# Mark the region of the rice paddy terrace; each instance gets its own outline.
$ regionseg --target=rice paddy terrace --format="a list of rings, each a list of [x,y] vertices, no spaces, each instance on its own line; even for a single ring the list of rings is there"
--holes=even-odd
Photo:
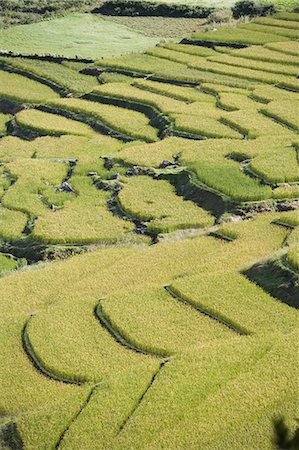
[[[164,44],[141,53],[89,62],[2,56],[0,60],[0,249],[1,345],[0,448],[33,450],[169,449],[273,449],[273,420],[282,415],[292,432],[297,428],[298,384],[298,233],[299,229],[298,112],[298,52],[299,14],[280,13],[272,17],[213,32],[196,33],[179,44]]]

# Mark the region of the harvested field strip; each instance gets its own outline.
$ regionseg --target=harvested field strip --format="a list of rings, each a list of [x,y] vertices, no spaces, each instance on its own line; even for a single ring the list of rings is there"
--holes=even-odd
[[[52,62],[37,60],[38,59],[12,58],[6,57],[8,58],[1,57],[0,61],[14,69],[20,70],[25,74],[35,76],[44,81],[45,83],[48,82],[59,89],[64,89],[68,92],[82,94],[90,91],[99,83],[96,77],[81,74],[64,65]]]
[[[156,380],[161,372],[169,361],[169,359],[161,362],[159,367],[157,371],[154,373],[150,382],[146,388],[136,404],[128,416],[123,422],[120,426],[118,431],[117,436],[122,432],[130,420],[133,418],[134,414],[140,406],[146,395]]]
[[[157,140],[157,130],[150,125],[148,119],[145,115],[138,112],[125,109],[110,105],[101,104],[97,102],[79,99],[69,98],[46,103],[48,106],[62,110],[68,111],[85,116],[97,121],[98,120],[116,131],[132,137],[150,142]]]
[[[67,427],[60,436],[55,446],[55,450],[58,450],[60,447],[70,429],[82,413],[92,399],[92,397],[96,394],[98,390],[101,385],[101,383],[97,383],[92,387],[88,396],[82,405],[80,409],[75,415]]]
[[[20,75],[1,70],[0,71],[0,98],[10,100],[14,102],[23,103],[35,103],[39,104],[47,101],[52,98],[54,99],[59,97],[57,93],[49,87],[35,81],[27,78]]]
[[[94,313],[96,318],[100,323],[104,329],[108,331],[109,333],[117,343],[132,351],[146,355],[161,358],[165,358],[169,355],[161,354],[140,348],[136,346],[132,343],[128,341],[126,337],[122,335],[121,331],[115,328],[115,327],[111,322],[109,318],[105,313],[102,306],[100,301],[95,308]]]
[[[193,308],[199,312],[207,316],[232,330],[238,334],[243,335],[247,335],[251,334],[249,331],[242,327],[236,325],[215,314],[212,313],[205,309],[200,307],[197,305],[193,303],[188,299],[184,298],[177,293],[173,288],[172,286],[165,286],[165,290],[175,299],[180,302]]]
[[[45,376],[54,380],[57,381],[68,384],[72,384],[81,385],[87,381],[84,379],[73,379],[64,377],[59,374],[55,374],[51,369],[46,367],[43,362],[39,358],[33,347],[31,342],[29,333],[30,329],[30,324],[33,316],[31,316],[26,322],[23,329],[22,334],[22,343],[24,351],[32,364],[37,370]]]

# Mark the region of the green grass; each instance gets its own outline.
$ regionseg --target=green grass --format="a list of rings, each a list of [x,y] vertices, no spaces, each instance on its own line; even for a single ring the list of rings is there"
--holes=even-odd
[[[0,31],[1,48],[5,50],[9,50],[26,54],[31,54],[35,53],[43,55],[48,53],[70,57],[78,56],[82,58],[88,58],[95,59],[103,57],[120,55],[124,53],[135,51],[141,51],[156,44],[160,39],[159,37],[151,38],[130,29],[124,25],[118,24],[104,18],[100,18],[95,14],[85,14],[75,13],[63,17],[28,25],[20,25],[4,30]]]
[[[169,232],[178,229],[203,227],[213,225],[214,220],[209,214],[189,201],[186,201],[181,197],[176,196],[175,190],[167,181],[161,180],[158,181],[146,176],[140,177],[132,177],[124,186],[118,197],[122,209],[131,216],[148,222],[148,230],[157,233]]]
[[[4,273],[2,272],[7,272],[18,268],[18,262],[12,258],[8,256],[1,254],[0,255],[0,274]]]

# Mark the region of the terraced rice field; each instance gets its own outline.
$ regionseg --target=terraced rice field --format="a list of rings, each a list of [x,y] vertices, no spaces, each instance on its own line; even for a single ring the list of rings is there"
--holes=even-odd
[[[55,63],[36,59],[1,57],[0,84],[0,289],[1,304],[0,326],[0,448],[35,450],[81,450],[274,449],[274,420],[283,416],[292,435],[298,426],[298,272],[299,209],[298,130],[298,15],[283,13],[239,27],[193,35],[183,44],[165,44],[140,53],[86,63],[64,61]]]

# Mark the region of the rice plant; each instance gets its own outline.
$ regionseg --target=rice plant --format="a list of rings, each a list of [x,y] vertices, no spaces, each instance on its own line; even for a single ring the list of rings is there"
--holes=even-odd
[[[147,226],[148,230],[156,233],[161,232],[169,232],[178,229],[203,227],[213,225],[213,217],[206,212],[189,201],[185,201],[182,197],[177,196],[173,187],[167,181],[159,180],[158,181],[146,176],[137,177],[129,179],[118,196],[120,204],[123,210],[131,216],[149,222]]]

